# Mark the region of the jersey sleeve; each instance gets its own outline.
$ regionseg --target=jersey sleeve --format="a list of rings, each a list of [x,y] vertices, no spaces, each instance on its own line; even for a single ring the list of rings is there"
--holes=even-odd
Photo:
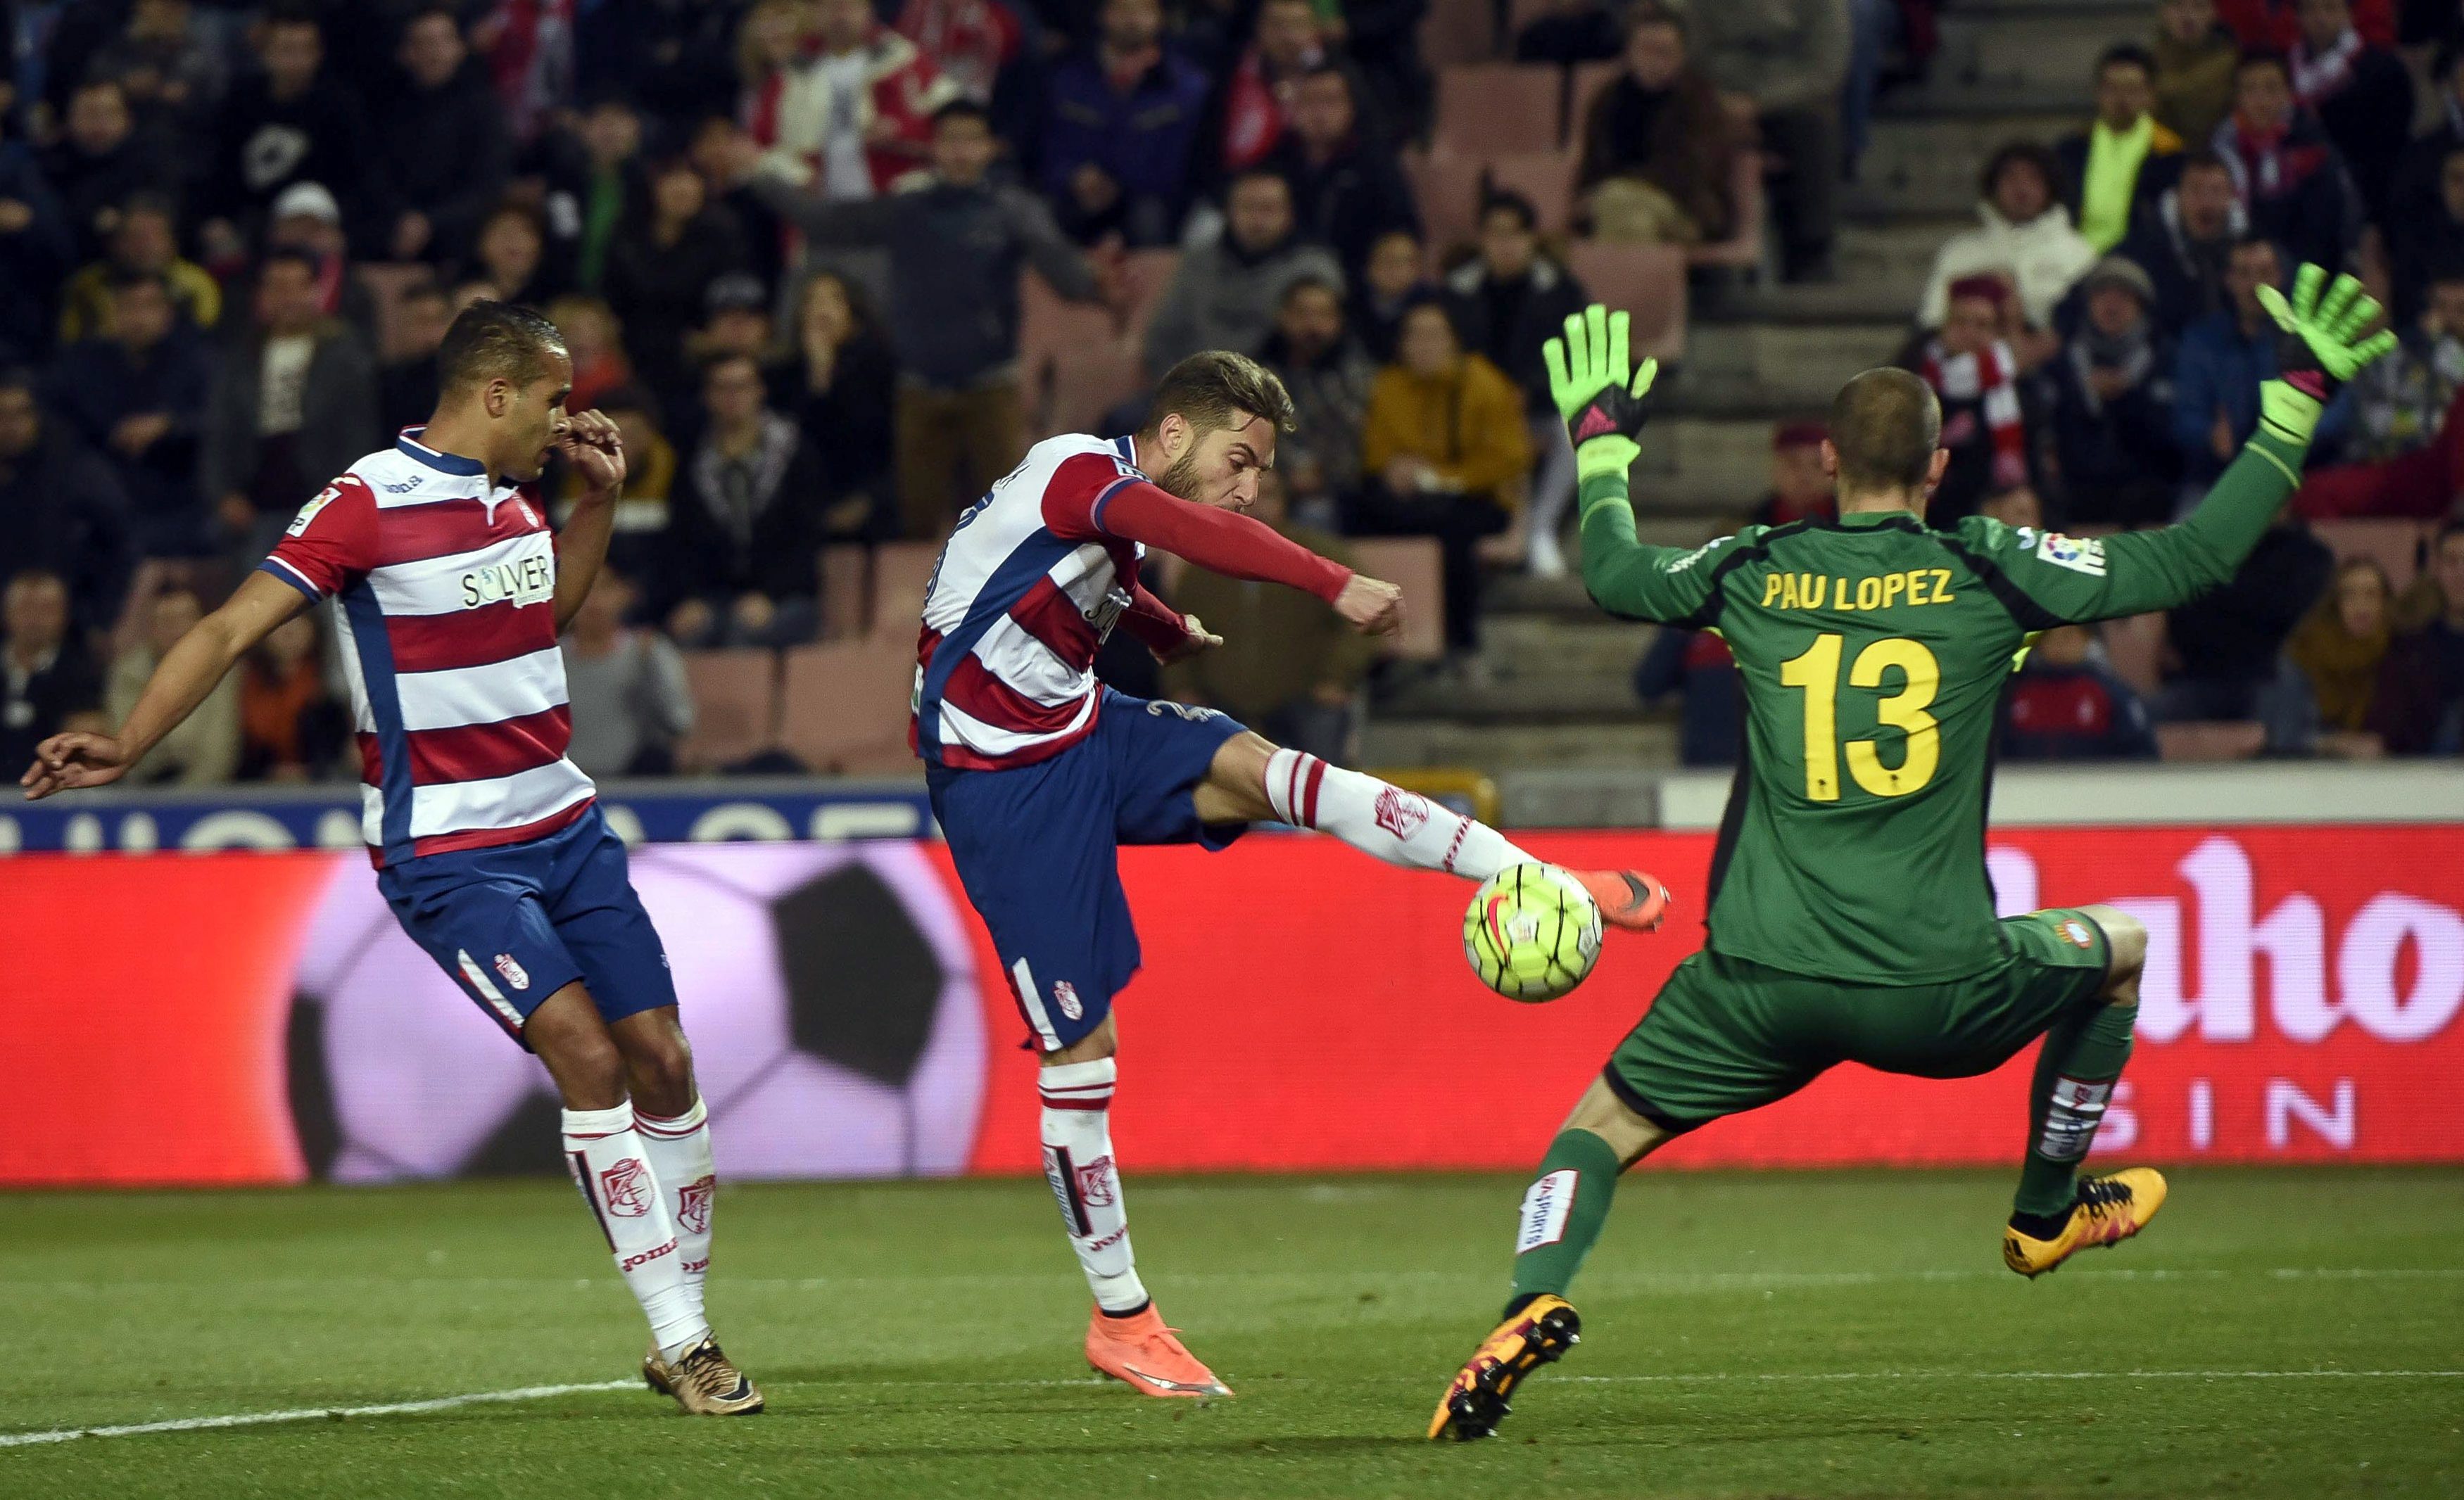
[[[1256,519],[1227,510],[1180,500],[1140,477],[1130,484],[1107,487],[1090,504],[1090,522],[1103,535],[1144,544],[1230,577],[1282,584],[1333,602],[1353,576],[1352,570],[1309,551]]]
[[[2302,448],[2261,432],[2252,439],[2189,517],[2171,527],[2123,533],[2100,539],[2073,537],[2034,528],[2011,528],[1990,518],[1970,517],[1960,524],[1960,538],[1982,564],[1978,570],[2029,630],[2172,609],[2231,580],[2296,488],[2302,460]]]
[[[312,600],[320,600],[340,591],[353,577],[376,566],[377,513],[372,491],[360,480],[346,476],[331,483],[306,503],[288,527],[284,536],[258,569],[297,588]]]
[[[1582,575],[1591,597],[1604,611],[1626,618],[1704,628],[1716,624],[1719,581],[1724,555],[1742,555],[1742,546],[1761,532],[1757,527],[1689,550],[1642,544],[1638,538],[1625,477],[1604,473],[1584,481],[1580,497]]]

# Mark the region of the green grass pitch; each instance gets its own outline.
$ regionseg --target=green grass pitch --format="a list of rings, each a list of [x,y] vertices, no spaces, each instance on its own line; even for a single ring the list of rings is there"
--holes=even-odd
[[[406,1413],[0,1446],[0,1496],[740,1495],[1206,1496],[2458,1496],[2464,1478],[2464,1171],[2181,1171],[2166,1214],[2144,1239],[2028,1284],[2001,1270],[1994,1237],[2010,1185],[2005,1173],[1653,1174],[1632,1176],[1577,1293],[1585,1343],[1526,1388],[1501,1438],[1470,1446],[1420,1440],[1435,1396],[1500,1304],[1518,1182],[1499,1178],[1130,1179],[1140,1265],[1169,1316],[1241,1394],[1202,1407],[1091,1382],[1077,1351],[1087,1302],[1040,1182],[732,1186],[721,1194],[713,1302],[725,1344],[768,1390],[764,1417],[692,1422],[636,1385]],[[638,1316],[568,1185],[523,1180],[408,1189],[0,1197],[0,1295],[14,1357],[0,1366],[0,1431],[12,1434],[290,1409],[371,1405],[627,1377],[643,1348]]]

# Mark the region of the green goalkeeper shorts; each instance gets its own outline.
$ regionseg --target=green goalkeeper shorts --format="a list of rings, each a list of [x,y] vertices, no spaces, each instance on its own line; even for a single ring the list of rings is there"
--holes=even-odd
[[[1899,987],[1846,983],[1779,969],[1704,950],[1678,966],[1645,1015],[1613,1054],[1602,1076],[1626,1104],[1666,1129],[1683,1131],[1785,1098],[1837,1063],[1852,1060],[1889,1073],[1930,1077],[1961,1077],[1991,1072],[2045,1033],[2057,1019],[2100,994],[2109,963],[2109,941],[2092,918],[2076,909],[2050,909],[2001,921],[2004,953],[1993,965],[1974,975],[1945,983]]]

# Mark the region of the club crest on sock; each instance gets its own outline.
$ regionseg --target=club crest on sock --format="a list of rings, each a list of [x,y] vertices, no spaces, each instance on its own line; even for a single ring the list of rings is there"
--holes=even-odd
[[[1430,806],[1422,797],[1388,785],[1377,793],[1373,815],[1377,824],[1397,838],[1408,838],[1430,818]]]
[[[690,1232],[699,1234],[708,1230],[712,1207],[715,1195],[715,1176],[705,1176],[680,1189],[678,1194],[677,1218],[680,1227]]]
[[[1108,1155],[1076,1169],[1080,1200],[1087,1207],[1110,1207],[1117,1202],[1115,1168],[1113,1159]]]
[[[632,1218],[645,1216],[651,1207],[650,1177],[640,1158],[627,1157],[600,1172],[601,1200],[610,1216]]]

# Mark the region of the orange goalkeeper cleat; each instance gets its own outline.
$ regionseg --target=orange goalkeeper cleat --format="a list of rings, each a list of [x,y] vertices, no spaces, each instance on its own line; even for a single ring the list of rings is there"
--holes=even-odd
[[[1580,1318],[1571,1304],[1554,1294],[1541,1294],[1505,1319],[1487,1337],[1453,1379],[1433,1416],[1427,1435],[1432,1441],[1450,1435],[1463,1442],[1490,1437],[1509,1410],[1508,1400],[1523,1379],[1544,1364],[1553,1362],[1579,1340]]]
[[[1091,1316],[1085,1348],[1088,1363],[1100,1375],[1123,1381],[1143,1394],[1157,1397],[1199,1398],[1227,1397],[1234,1394],[1180,1342],[1176,1330],[1165,1326],[1152,1302],[1143,1311],[1127,1317],[1107,1316],[1099,1307]]]
[[[2139,1233],[2164,1206],[2168,1188],[2163,1176],[2151,1168],[2130,1168],[2079,1182],[2074,1204],[2061,1228],[2053,1238],[2040,1240],[2006,1225],[2002,1250],[2009,1269],[2032,1279],[2054,1270],[2079,1250],[2113,1246]]]
[[[1661,928],[1672,899],[1666,887],[1656,878],[1639,871],[1568,871],[1595,900],[1604,921],[1617,927],[1648,932]]]

